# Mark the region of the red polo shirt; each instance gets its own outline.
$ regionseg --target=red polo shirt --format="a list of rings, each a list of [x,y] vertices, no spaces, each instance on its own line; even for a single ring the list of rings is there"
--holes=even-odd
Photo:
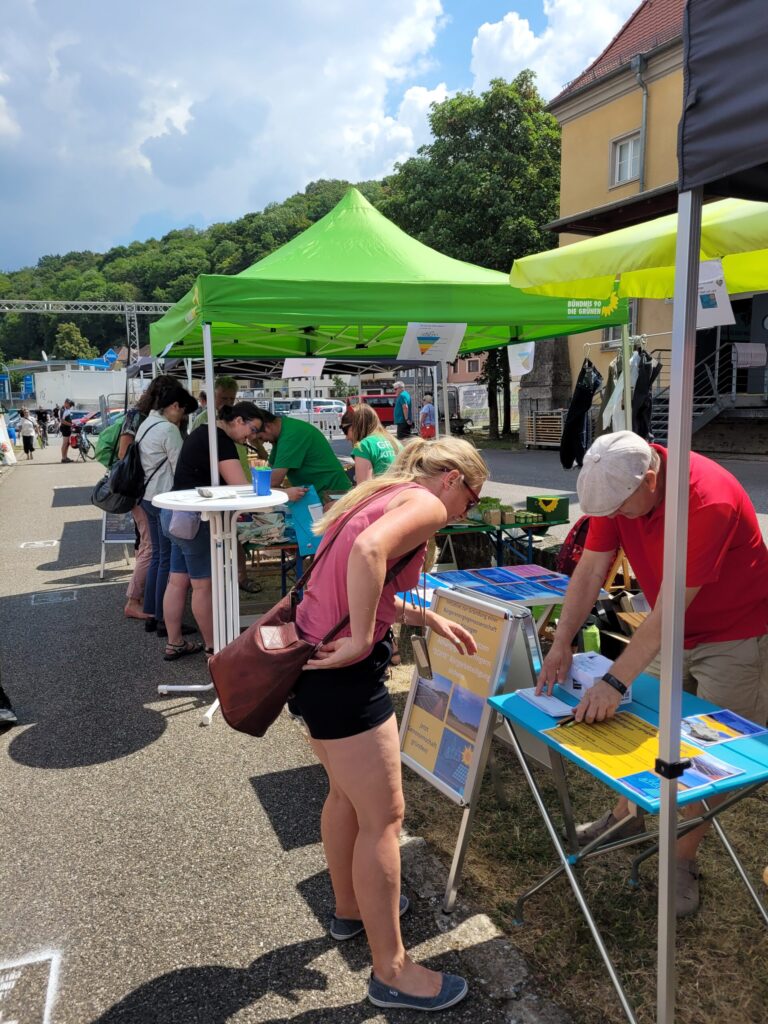
[[[690,649],[702,643],[746,639],[768,633],[768,550],[763,540],[753,505],[740,483],[716,462],[692,452],[690,456],[687,586],[701,588],[687,610],[685,622],[685,648]],[[655,606],[662,582],[665,500],[651,512],[642,518],[628,518],[620,515],[591,518],[586,549],[603,552],[624,549],[641,587],[651,606]],[[666,449],[653,444],[665,467],[667,459]]]

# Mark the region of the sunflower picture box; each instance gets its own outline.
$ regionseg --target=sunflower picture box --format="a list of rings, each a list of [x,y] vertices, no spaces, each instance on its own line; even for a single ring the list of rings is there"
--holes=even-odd
[[[527,511],[542,514],[545,522],[552,522],[561,523],[569,521],[569,496],[539,495],[534,496],[529,495],[526,499]]]

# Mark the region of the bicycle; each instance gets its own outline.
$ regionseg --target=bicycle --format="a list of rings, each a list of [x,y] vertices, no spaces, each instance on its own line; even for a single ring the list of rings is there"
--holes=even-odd
[[[82,429],[75,430],[76,442],[76,446],[80,456],[81,462],[95,459],[95,448],[88,437]]]

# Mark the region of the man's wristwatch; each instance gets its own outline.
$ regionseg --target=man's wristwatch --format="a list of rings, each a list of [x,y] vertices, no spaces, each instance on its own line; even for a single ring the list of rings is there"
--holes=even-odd
[[[628,687],[616,677],[610,673],[606,673],[600,678],[619,693],[622,697],[627,693]]]

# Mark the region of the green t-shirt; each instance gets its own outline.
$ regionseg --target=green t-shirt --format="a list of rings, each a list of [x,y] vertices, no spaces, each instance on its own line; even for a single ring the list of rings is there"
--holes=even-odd
[[[364,438],[356,444],[351,453],[353,457],[359,457],[365,459],[371,463],[373,476],[377,476],[385,472],[393,462],[396,456],[395,448],[389,440],[377,434],[373,434]]]
[[[281,418],[281,432],[270,453],[269,464],[272,468],[287,469],[291,486],[306,486],[313,485],[321,498],[325,494],[346,492],[353,485],[342,468],[336,455],[322,432],[307,421],[286,416]]]

